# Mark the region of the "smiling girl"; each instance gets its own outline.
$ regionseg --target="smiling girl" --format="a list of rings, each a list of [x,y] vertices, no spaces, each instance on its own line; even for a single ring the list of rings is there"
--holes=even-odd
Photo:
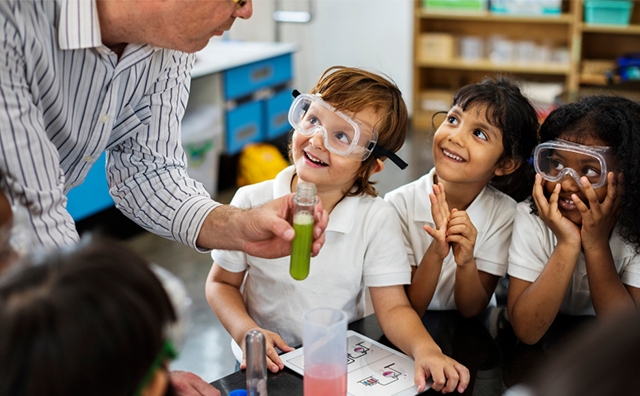
[[[383,159],[389,158],[402,169],[407,165],[394,154],[404,143],[408,122],[408,114],[400,92],[392,82],[376,74],[353,68],[335,67],[325,72],[316,86],[307,94],[293,93],[296,97],[289,112],[289,120],[294,129],[290,152],[293,165],[278,174],[275,180],[241,188],[230,204],[244,208],[257,206],[294,191],[301,181],[316,184],[317,193],[330,216],[324,247],[317,256],[311,259],[309,276],[300,282],[289,276],[289,257],[271,260],[260,259],[240,252],[216,251],[212,253],[214,262],[206,284],[207,298],[217,317],[238,345],[244,349],[244,336],[250,329],[260,329],[267,337],[267,365],[273,373],[284,367],[275,348],[286,352],[302,342],[302,315],[312,307],[330,307],[345,310],[349,323],[364,316],[365,287],[369,287],[376,316],[387,338],[397,347],[415,359],[415,383],[419,392],[426,388],[426,379],[432,377],[434,390],[463,392],[469,383],[469,373],[466,368],[444,354],[432,339],[407,299],[404,288],[410,281],[411,270],[406,258],[400,225],[393,209],[378,196],[369,178],[384,169]],[[236,357],[243,360],[239,352]]]
[[[509,283],[508,306],[509,318],[518,338],[529,345],[535,343],[544,335],[559,312],[571,315],[606,315],[619,310],[634,309],[640,302],[640,208],[640,190],[638,186],[640,179],[640,105],[623,98],[598,95],[560,107],[551,113],[540,129],[540,145],[536,148],[534,159],[537,175],[531,199],[518,205],[509,257]]]
[[[452,106],[433,137],[433,155],[435,167],[420,179],[386,194],[385,200],[393,204],[400,216],[408,258],[414,272],[411,283],[406,289],[412,305],[421,317],[427,310],[459,310],[464,317],[471,317],[480,313],[489,305],[495,305],[494,291],[498,281],[507,271],[507,253],[516,203],[507,193],[518,199],[523,198],[523,190],[530,191],[531,177],[526,160],[535,146],[538,123],[534,108],[515,85],[501,78],[463,87],[454,94]]]

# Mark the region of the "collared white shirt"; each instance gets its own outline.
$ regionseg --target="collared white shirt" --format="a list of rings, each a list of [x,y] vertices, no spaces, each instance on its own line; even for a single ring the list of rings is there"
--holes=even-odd
[[[0,172],[10,200],[28,207],[37,242],[45,246],[59,246],[72,243],[78,239],[73,220],[66,210],[66,192],[83,182],[89,170],[103,152],[107,151],[107,176],[110,192],[118,208],[131,219],[150,231],[193,247],[206,215],[217,206],[202,185],[187,176],[185,155],[180,145],[180,124],[188,99],[191,68],[196,55],[139,44],[128,44],[120,58],[102,43],[95,0],[38,0],[28,1],[4,0],[0,3],[0,151]]]
[[[509,251],[509,260],[508,275],[529,282],[534,282],[544,269],[558,243],[555,235],[537,215],[531,213],[531,199],[518,203],[514,225],[512,241]],[[573,275],[559,312],[571,315],[595,315],[589,287],[588,278],[584,254],[581,250],[579,255]],[[640,255],[636,255],[633,248],[624,242],[615,227],[609,241],[616,271],[623,283],[637,288],[640,287]]]
[[[504,276],[507,270],[508,258],[507,254],[511,236],[512,225],[515,214],[516,201],[487,184],[465,211],[478,231],[474,251],[474,256],[478,270],[500,277]],[[394,206],[399,216],[403,232],[406,249],[410,264],[417,267],[433,239],[423,228],[424,224],[436,228],[432,215],[429,194],[433,192],[433,182],[435,174],[435,167],[430,172],[419,179],[390,192],[385,195],[385,200]],[[444,310],[457,309],[454,294],[456,265],[454,256],[451,251],[444,260],[435,293],[429,306],[428,310]],[[496,306],[495,295],[488,306]]]
[[[344,309],[350,322],[363,317],[365,305],[364,293],[365,287],[377,287],[410,284],[411,273],[405,252],[397,216],[392,208],[379,197],[360,196],[345,198],[336,205],[331,214],[325,233],[325,243],[319,254],[311,259],[309,276],[305,280],[296,281],[289,274],[290,257],[275,259],[261,259],[238,251],[215,250],[211,253],[214,261],[224,269],[231,272],[247,271],[242,292],[248,314],[262,328],[278,333],[292,347],[302,342],[302,314],[312,307],[320,306]],[[294,167],[290,166],[278,174],[276,179],[239,189],[230,204],[242,208],[255,207],[290,193]]]

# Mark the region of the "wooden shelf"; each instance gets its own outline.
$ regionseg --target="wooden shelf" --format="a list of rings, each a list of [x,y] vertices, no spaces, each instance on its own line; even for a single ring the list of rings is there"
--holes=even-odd
[[[615,34],[640,35],[640,25],[620,25],[588,24],[583,22],[581,25],[581,30],[584,32],[602,33]]]
[[[438,61],[425,62],[423,61],[416,62],[416,66],[431,68],[442,68],[456,70],[468,70],[491,71],[507,71],[521,73],[552,75],[567,75],[569,72],[569,65],[550,64],[524,65],[516,63],[495,63],[488,60],[472,61],[472,62],[459,59],[454,60],[442,62]]]
[[[545,24],[570,24],[572,21],[572,15],[568,14],[561,14],[557,17],[541,16],[525,16],[501,15],[488,12],[471,12],[467,13],[461,12],[460,13],[427,11],[421,10],[418,16],[423,19],[435,19],[461,21],[483,21],[491,23],[495,22],[518,23]]]

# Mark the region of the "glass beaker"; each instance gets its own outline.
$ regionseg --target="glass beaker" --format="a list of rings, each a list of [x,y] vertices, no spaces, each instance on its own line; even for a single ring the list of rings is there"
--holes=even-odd
[[[347,323],[347,316],[344,311],[332,308],[318,307],[305,312],[303,319],[304,376],[304,396],[345,396],[347,392],[347,341],[346,337]]]

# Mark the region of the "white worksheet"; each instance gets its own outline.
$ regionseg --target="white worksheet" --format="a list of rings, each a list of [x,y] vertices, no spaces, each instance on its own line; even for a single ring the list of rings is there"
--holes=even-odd
[[[403,353],[396,351],[350,329],[347,333],[347,372],[347,390],[349,396],[413,396],[417,394],[417,390],[414,384],[414,361]],[[286,366],[300,374],[304,375],[304,364],[303,347],[280,356]]]

